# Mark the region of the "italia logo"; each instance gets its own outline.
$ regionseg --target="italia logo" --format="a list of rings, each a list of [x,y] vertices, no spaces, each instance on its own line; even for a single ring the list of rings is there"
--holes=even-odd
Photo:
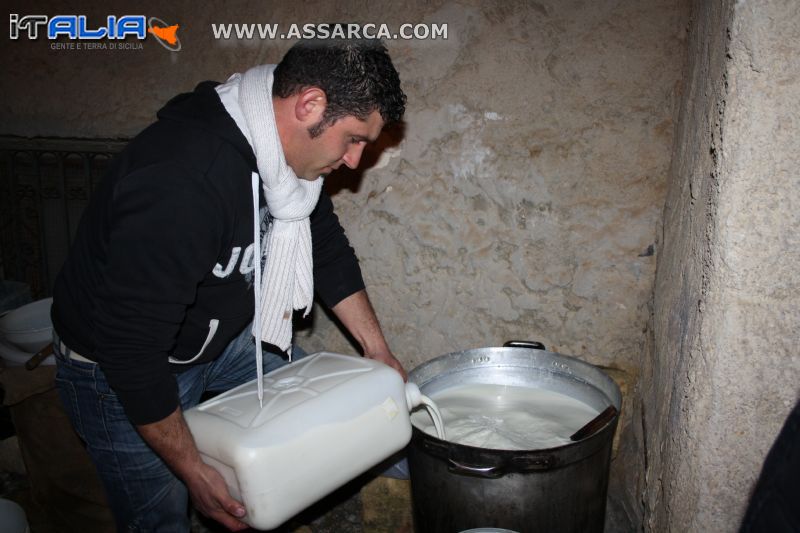
[[[148,33],[151,33],[165,49],[176,52],[181,50],[181,43],[177,35],[177,31],[180,27],[179,24],[168,25],[162,20],[155,17],[151,17],[148,21]]]
[[[16,40],[26,36],[29,40],[37,40],[41,31],[50,41],[62,37],[78,41],[107,39],[112,40],[123,40],[131,37],[140,40],[145,40],[149,32],[165,49],[176,52],[181,49],[181,43],[177,35],[178,24],[169,25],[159,18],[140,15],[107,16],[103,24],[90,24],[85,15],[59,15],[51,17],[44,15],[21,15],[11,13],[9,17],[9,39]]]

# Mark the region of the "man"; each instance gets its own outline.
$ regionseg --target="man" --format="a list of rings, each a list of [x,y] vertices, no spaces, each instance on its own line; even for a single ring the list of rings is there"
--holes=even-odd
[[[261,357],[261,342],[254,342],[254,335],[284,351],[290,347],[292,309],[310,308],[313,289],[361,345],[364,354],[406,373],[389,349],[366,294],[357,261],[321,184],[321,177],[343,164],[356,169],[366,143],[376,139],[385,123],[401,120],[405,102],[398,76],[384,47],[377,41],[331,41],[325,44],[300,42],[289,51],[277,67],[261,66],[231,77],[225,84],[201,83],[194,92],[173,98],[158,114],[159,120],[141,133],[124,150],[92,198],[54,290],[53,318],[58,362],[57,385],[69,415],[101,475],[119,529],[134,531],[188,531],[187,490],[198,510],[234,530],[243,528],[244,507],[229,495],[221,475],[202,462],[181,412],[198,403],[203,391],[224,391],[285,363],[280,356],[265,352],[263,366],[255,365]]]

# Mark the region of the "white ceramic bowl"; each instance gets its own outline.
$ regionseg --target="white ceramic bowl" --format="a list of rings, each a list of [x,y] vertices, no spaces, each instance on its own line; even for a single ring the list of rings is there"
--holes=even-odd
[[[25,513],[22,507],[16,503],[10,500],[4,498],[0,498],[0,525],[2,525],[2,531],[9,533],[29,533],[29,528]]]
[[[23,366],[35,354],[20,350],[14,346],[0,338],[0,357],[6,366]],[[40,365],[55,365],[55,359],[53,355],[50,355],[41,362]]]
[[[8,343],[25,352],[36,353],[47,345],[52,339],[52,323],[50,317],[50,310],[52,303],[52,298],[47,298],[27,304],[0,316],[0,337]]]

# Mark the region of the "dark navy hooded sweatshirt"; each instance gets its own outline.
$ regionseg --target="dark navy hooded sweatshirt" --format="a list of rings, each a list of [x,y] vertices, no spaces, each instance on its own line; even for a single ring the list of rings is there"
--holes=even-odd
[[[223,106],[211,82],[203,82],[193,92],[177,96],[158,112],[158,121],[136,136],[117,158],[98,187],[84,213],[69,255],[55,283],[52,317],[55,330],[68,348],[98,363],[134,425],[162,420],[179,406],[175,373],[216,358],[252,319],[254,310],[253,281],[253,208],[251,173],[257,171],[254,151]],[[315,291],[324,304],[330,307],[364,287],[357,259],[334,212],[330,198],[324,191],[311,217]],[[261,204],[262,230],[270,222],[262,192]]]

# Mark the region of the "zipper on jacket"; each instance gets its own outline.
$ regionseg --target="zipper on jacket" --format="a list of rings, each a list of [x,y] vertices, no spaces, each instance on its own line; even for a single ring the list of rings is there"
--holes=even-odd
[[[198,353],[192,358],[187,360],[183,360],[177,359],[171,356],[169,358],[169,363],[180,364],[186,364],[191,363],[200,358],[207,347],[211,342],[217,331],[219,324],[219,319],[211,319],[209,323],[209,331],[206,339],[204,343]]]

